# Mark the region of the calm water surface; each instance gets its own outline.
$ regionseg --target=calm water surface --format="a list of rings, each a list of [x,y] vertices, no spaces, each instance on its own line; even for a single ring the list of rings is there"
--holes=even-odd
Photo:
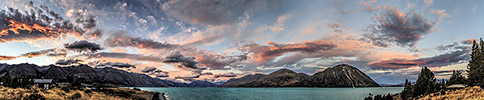
[[[142,90],[153,91],[163,93],[167,93],[170,100],[360,100],[368,96],[369,93],[375,94],[398,93],[402,91],[404,87],[388,87],[366,88],[216,88],[212,87],[206,88],[192,88],[172,87],[168,88],[152,87],[136,87]]]

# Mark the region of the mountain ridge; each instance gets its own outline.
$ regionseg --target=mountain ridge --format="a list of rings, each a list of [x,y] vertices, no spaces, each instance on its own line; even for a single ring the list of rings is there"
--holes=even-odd
[[[253,75],[247,75],[241,78],[235,78],[231,79],[223,84],[220,85],[220,87],[379,87],[381,86],[377,83],[367,75],[355,67],[347,64],[341,64],[333,67],[328,68],[323,71],[316,73],[311,76],[303,73],[298,73],[288,69],[284,68],[273,72],[267,75],[261,74],[256,77]]]
[[[115,86],[154,87],[200,87],[215,86],[213,83],[201,81],[197,81],[196,83],[184,83],[167,80],[156,78],[151,77],[145,74],[135,73],[108,67],[102,68],[93,68],[87,65],[79,65],[62,67],[53,65],[43,66],[38,66],[34,64],[23,63],[19,64],[0,64],[0,78],[7,74],[12,77],[27,76],[32,76],[36,78],[44,78],[53,79],[57,81],[64,82],[70,82],[95,83],[110,86]]]

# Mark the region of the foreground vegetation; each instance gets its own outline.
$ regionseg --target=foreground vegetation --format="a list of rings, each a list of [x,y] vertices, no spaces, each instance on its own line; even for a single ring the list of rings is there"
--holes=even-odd
[[[413,85],[411,81],[406,80],[404,90],[398,96],[384,95],[369,96],[364,100],[393,100],[396,96],[400,99],[407,100],[417,99],[430,100],[440,100],[444,99],[455,100],[467,99],[476,100],[483,100],[484,94],[482,90],[484,86],[484,42],[481,37],[479,44],[474,39],[470,54],[471,58],[466,71],[468,74],[467,78],[463,76],[461,71],[453,71],[453,73],[449,80],[450,81],[445,82],[442,78],[441,82],[437,81],[432,71],[427,68],[428,67],[423,67],[419,75],[417,81]],[[464,89],[454,90],[449,90],[445,87],[454,84],[464,84],[468,86],[468,87]]]
[[[12,88],[8,87],[0,86],[0,100],[45,100],[49,99],[50,100],[71,99],[94,100],[124,100],[128,99],[137,100],[146,100],[150,99],[153,94],[155,100],[160,93],[153,92],[136,90],[130,89],[114,88],[110,88],[94,90],[87,90],[78,89],[72,90],[63,88],[63,89],[58,88],[48,89],[41,89],[36,87],[24,88]]]

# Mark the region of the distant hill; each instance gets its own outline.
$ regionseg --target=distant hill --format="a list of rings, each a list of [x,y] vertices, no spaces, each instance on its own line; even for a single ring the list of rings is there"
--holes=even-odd
[[[93,68],[89,66],[85,65],[62,67],[52,65],[46,66],[39,66],[32,64],[28,64],[25,63],[21,64],[16,64],[12,65],[4,64],[0,64],[0,78],[7,74],[12,77],[25,76],[33,76],[37,78],[45,78],[68,82],[78,81],[84,83],[97,83],[105,85],[116,86],[125,86],[148,87],[211,87],[215,86],[214,84],[209,82],[203,81],[195,81],[192,83],[186,83],[174,82],[169,80],[165,80],[157,78],[153,78],[147,75],[143,74],[128,72],[109,67],[103,68]]]
[[[319,72],[311,76],[307,75],[303,73],[297,73],[291,70],[287,69],[281,69],[266,75],[261,74],[249,75],[237,79],[235,78],[230,80],[219,86],[224,87],[379,87],[380,85],[373,80],[368,76],[356,68],[352,66],[345,64],[341,64],[334,67],[325,69],[325,71]]]

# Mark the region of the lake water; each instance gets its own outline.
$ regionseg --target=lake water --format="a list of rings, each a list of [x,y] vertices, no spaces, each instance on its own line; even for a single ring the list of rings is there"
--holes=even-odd
[[[198,88],[168,87],[170,88],[162,87],[164,88],[156,87],[136,87],[142,90],[154,91],[162,93],[166,93],[170,100],[360,100],[369,95],[369,93],[375,94],[398,93],[403,90],[403,87],[392,87],[352,88],[217,88],[213,87],[205,88]]]

